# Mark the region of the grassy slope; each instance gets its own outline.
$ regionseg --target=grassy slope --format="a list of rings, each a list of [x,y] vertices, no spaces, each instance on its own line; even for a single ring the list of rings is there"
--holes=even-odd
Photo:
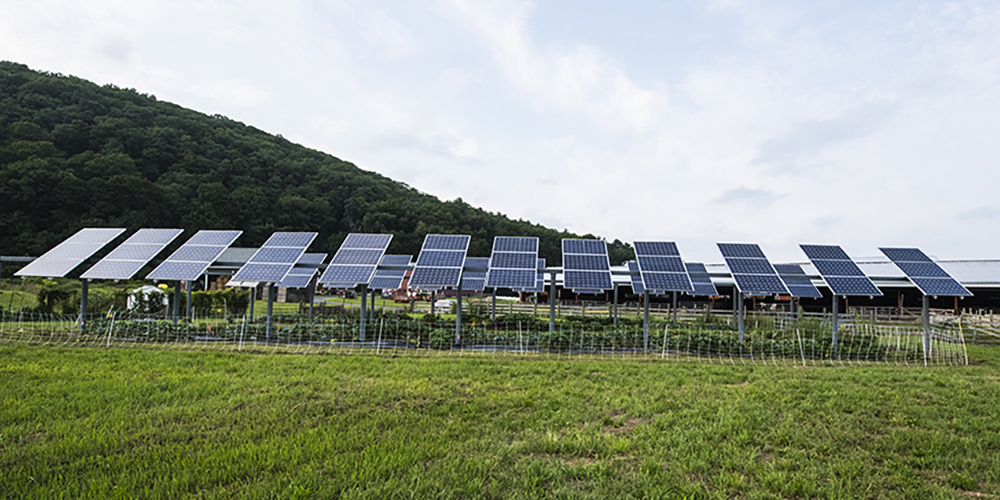
[[[966,490],[1000,496],[1000,407],[1000,349],[972,348],[975,365],[963,368],[817,368],[722,366],[675,362],[512,360],[489,358],[387,358],[336,356],[270,356],[174,351],[82,349],[22,346],[0,348],[0,497],[175,497],[192,494],[207,498],[254,497],[442,498],[583,497],[870,497],[927,498],[964,496]]]

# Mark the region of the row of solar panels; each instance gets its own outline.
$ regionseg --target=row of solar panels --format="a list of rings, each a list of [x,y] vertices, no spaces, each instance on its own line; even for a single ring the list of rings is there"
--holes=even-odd
[[[490,258],[467,257],[470,235],[427,235],[413,268],[410,287],[431,290],[462,285],[462,289],[508,288],[520,291],[541,291],[544,285],[545,259],[538,259],[538,238],[496,236]],[[410,255],[386,255],[392,234],[349,234],[317,282],[332,287],[351,287],[364,284],[377,289],[398,289],[410,264]],[[231,286],[255,286],[260,282],[292,287],[307,287],[325,259],[327,254],[305,254],[318,233],[304,232],[276,232],[243,264],[230,281]],[[702,263],[684,263],[674,241],[635,241],[636,260],[627,263],[635,293],[685,292],[694,295],[714,295],[718,294]],[[717,244],[740,292],[746,295],[789,294],[796,297],[818,297],[822,296],[800,266],[794,264],[772,265],[757,244],[721,243]],[[141,229],[82,274],[83,279],[130,279],[183,232],[179,229]],[[242,231],[199,231],[145,277],[152,280],[192,281],[198,279],[240,235]],[[578,292],[595,292],[613,289],[607,246],[603,240],[563,239],[563,286]],[[125,231],[120,228],[104,229],[86,227],[14,274],[21,276],[63,277]],[[843,296],[874,296],[883,294],[838,245],[800,245],[833,294]],[[879,249],[927,296],[967,296],[972,294],[918,248],[883,248]]]

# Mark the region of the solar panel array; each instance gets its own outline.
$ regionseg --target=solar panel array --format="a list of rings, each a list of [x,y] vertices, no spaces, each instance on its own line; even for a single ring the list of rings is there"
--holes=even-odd
[[[13,274],[16,276],[63,277],[126,230],[122,228],[84,228],[79,231],[21,269]]]
[[[638,265],[643,283],[645,289],[653,293],[674,292],[693,292],[693,286],[675,243],[663,241],[636,241],[634,244]]]
[[[821,298],[822,294],[813,284],[799,265],[795,264],[776,264],[773,266],[785,284],[789,292],[792,297],[817,298]]]
[[[153,280],[190,281],[197,280],[220,255],[241,235],[243,231],[233,230],[201,230],[193,236],[150,273],[145,278]]]
[[[720,250],[729,268],[738,289],[745,295],[757,295],[785,294],[789,292],[770,263],[757,244],[729,243],[717,243]]]
[[[104,279],[125,280],[130,279],[144,266],[158,254],[171,242],[182,233],[183,229],[153,229],[145,228],[139,230],[84,273],[80,278],[85,279]]]
[[[319,279],[319,283],[334,287],[352,287],[363,284],[368,285],[392,238],[391,234],[368,234],[350,233],[345,239],[324,272]]]
[[[275,232],[235,274],[230,282],[231,286],[243,286],[250,283],[280,283],[297,262],[318,234],[314,232]]]
[[[800,246],[824,280],[834,295],[843,296],[880,296],[883,294],[839,245],[818,245],[802,244]]]
[[[925,295],[936,296],[972,296],[973,294],[950,275],[936,263],[920,250],[916,248],[879,248]]]
[[[714,296],[719,295],[715,286],[708,275],[708,271],[703,263],[686,263],[685,265],[692,283],[694,290],[692,295],[697,296]]]
[[[613,288],[606,242],[602,240],[562,239],[563,276],[564,288],[569,288],[578,293],[598,293],[602,290],[609,290]]]
[[[295,267],[292,268],[278,286],[289,288],[308,288],[313,278],[319,272],[319,267],[328,255],[324,253],[304,253],[298,261]]]
[[[383,290],[395,290],[401,288],[402,282],[405,277],[406,271],[405,267],[409,267],[412,255],[384,255],[380,263],[380,267],[389,266],[401,268],[399,269],[376,269],[375,273],[369,283],[369,288]]]
[[[456,287],[459,283],[464,265],[471,236],[465,235],[427,235],[422,246],[409,282],[411,288],[426,290],[435,290],[447,287]]]
[[[462,274],[461,281],[461,286],[463,290],[474,291],[481,291],[485,289],[487,281],[487,272],[491,259],[484,257],[467,257],[465,263],[465,269]]]
[[[520,237],[498,236],[495,237],[489,264],[489,271],[485,286],[492,288],[532,288],[536,279],[536,268],[539,241],[537,237]]]
[[[641,277],[639,266],[637,261],[628,261],[626,264],[630,273],[630,278],[632,289],[634,294],[638,294],[640,295],[645,294],[645,289],[642,276]]]

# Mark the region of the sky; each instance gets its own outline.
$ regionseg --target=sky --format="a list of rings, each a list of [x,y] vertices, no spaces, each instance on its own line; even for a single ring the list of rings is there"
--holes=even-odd
[[[41,70],[134,89],[209,114],[219,114],[327,153],[446,200],[460,199],[491,212],[607,239],[676,241],[686,260],[721,261],[715,242],[757,242],[772,260],[805,261],[799,243],[838,244],[856,259],[879,256],[879,246],[915,246],[940,259],[1000,258],[1000,3],[993,1],[920,2],[914,1],[523,1],[519,0],[261,1],[12,0],[0,3],[0,58]]]

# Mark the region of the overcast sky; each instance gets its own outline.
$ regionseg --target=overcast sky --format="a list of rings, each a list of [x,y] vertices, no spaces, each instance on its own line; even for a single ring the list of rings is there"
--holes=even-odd
[[[627,241],[653,239],[677,241],[687,260],[721,261],[715,241],[758,242],[773,260],[805,260],[798,243],[840,244],[855,258],[879,256],[878,246],[916,246],[940,258],[1000,258],[1000,3],[995,1],[939,2],[893,1],[705,1],[550,2],[455,0],[401,1],[32,1],[0,3],[0,58],[44,70],[127,87],[209,114],[220,114],[336,156],[449,201],[458,197],[475,206],[553,227]]]

